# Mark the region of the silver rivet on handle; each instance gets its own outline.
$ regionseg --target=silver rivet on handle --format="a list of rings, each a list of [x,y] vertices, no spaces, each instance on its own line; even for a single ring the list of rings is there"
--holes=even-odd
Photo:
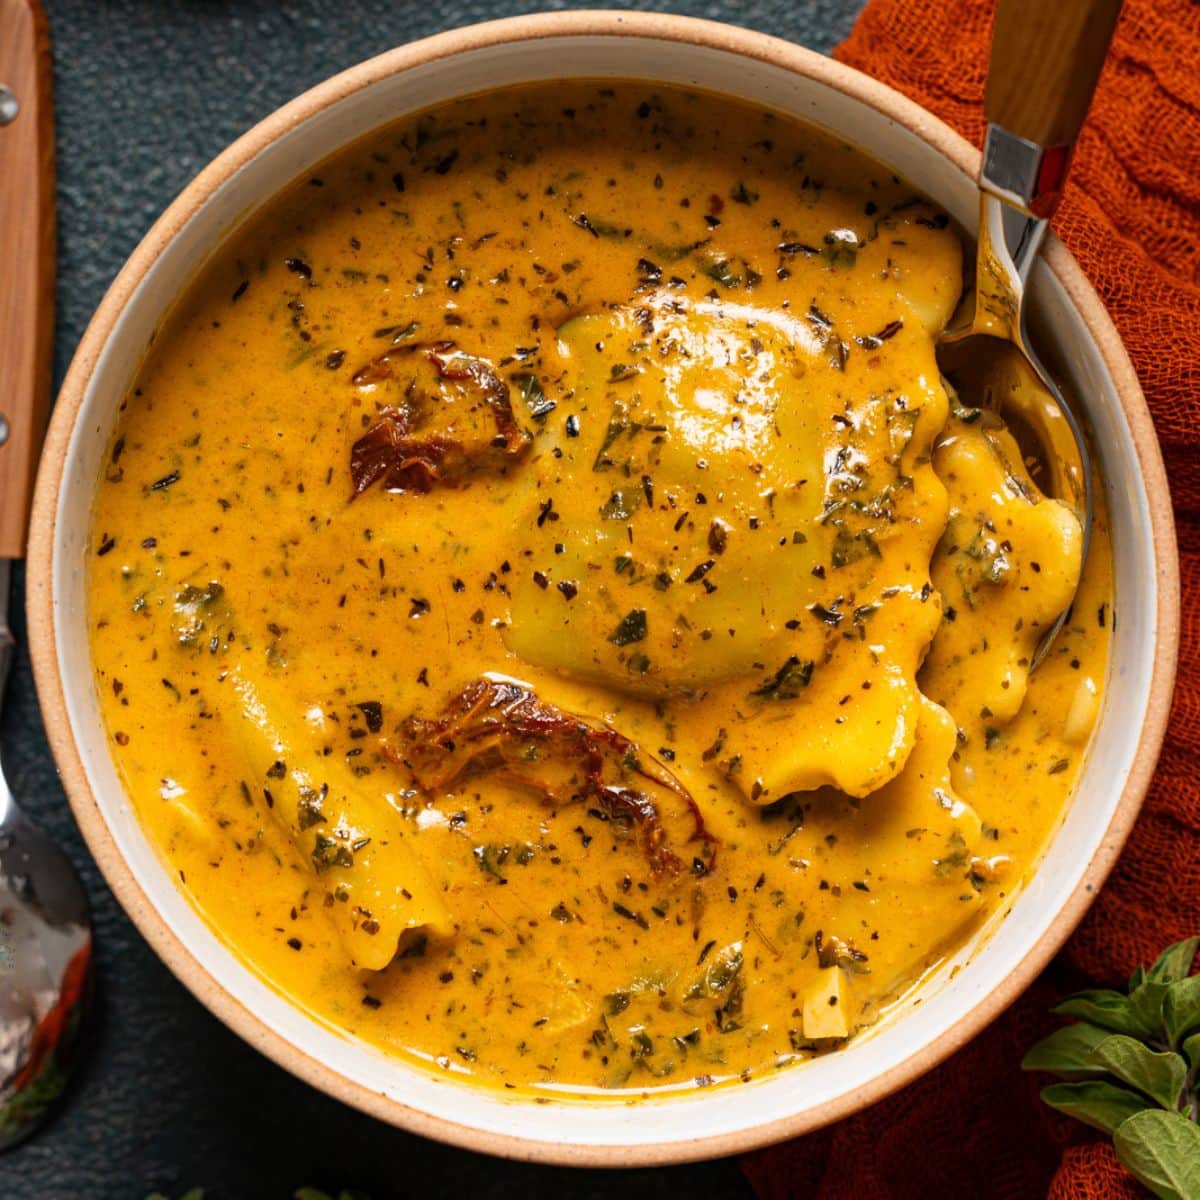
[[[20,103],[14,92],[6,85],[0,83],[0,126],[9,124],[16,118],[20,110]]]

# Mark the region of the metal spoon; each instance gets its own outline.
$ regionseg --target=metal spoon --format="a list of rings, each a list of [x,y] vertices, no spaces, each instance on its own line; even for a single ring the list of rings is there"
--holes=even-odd
[[[36,1128],[63,1090],[70,1073],[89,996],[92,941],[88,903],[76,873],[63,851],[26,819],[13,798],[0,765],[0,1152],[16,1144]],[[0,701],[11,662],[15,643],[7,626],[10,562],[0,559]]]
[[[0,0],[0,704],[13,656],[14,641],[7,624],[11,562],[24,556],[27,514],[48,400],[54,266],[53,171],[48,39],[44,19],[34,0]],[[64,1088],[71,1071],[90,990],[92,939],[87,901],[74,870],[63,852],[25,818],[15,803],[0,766],[0,1152],[18,1143],[38,1126]]]
[[[1029,277],[1064,184],[1073,145],[1084,120],[1111,38],[1122,0],[1058,0],[1034,7],[1024,0],[998,0],[985,100],[988,124],[980,176],[980,221],[973,292],[965,298],[960,314],[939,340],[938,357],[943,374],[973,403],[998,414],[1014,435],[1043,491],[1073,508],[1082,526],[1084,558],[1090,541],[1094,502],[1090,455],[1080,422],[1032,348],[1026,323],[1025,298]],[[1031,659],[1030,670],[1041,662],[1068,615],[1069,607],[1045,630]]]

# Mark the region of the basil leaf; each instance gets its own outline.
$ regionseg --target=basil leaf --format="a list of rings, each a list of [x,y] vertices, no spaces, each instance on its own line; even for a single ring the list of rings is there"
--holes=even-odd
[[[1164,1024],[1169,1043],[1173,1046],[1177,1045],[1186,1033],[1200,1025],[1200,975],[1193,975],[1170,984],[1164,1003],[1163,1012]]]
[[[1196,1033],[1185,1040],[1182,1046],[1182,1051],[1194,1069],[1200,1068],[1200,1033]]]
[[[1139,965],[1131,975],[1127,987],[1127,991],[1131,993],[1137,989],[1146,979],[1147,975],[1145,966]]]
[[[1090,1053],[1112,1035],[1107,1031],[1086,1023],[1077,1023],[1059,1029],[1032,1047],[1021,1062],[1021,1069],[1029,1071],[1037,1070],[1049,1072],[1069,1080],[1075,1080],[1103,1076],[1105,1068],[1090,1061]]]
[[[1121,1163],[1135,1178],[1161,1200],[1191,1200],[1200,1195],[1200,1127],[1179,1114],[1149,1109],[1131,1117],[1115,1131],[1114,1148]]]
[[[1169,946],[1148,970],[1145,976],[1151,980],[1170,983],[1182,980],[1188,976],[1197,948],[1200,944],[1200,937],[1191,937]]]
[[[1152,1107],[1147,1100],[1131,1092],[1102,1080],[1054,1084],[1042,1090],[1041,1098],[1048,1105],[1110,1135],[1127,1119],[1144,1110]]]
[[[1155,1100],[1165,1109],[1175,1109],[1187,1075],[1187,1065],[1180,1055],[1169,1052],[1155,1052],[1136,1039],[1121,1034],[1109,1036],[1091,1052],[1091,1062],[1105,1068],[1120,1081],[1128,1084]]]
[[[1144,1040],[1148,1038],[1158,1039],[1162,1037],[1164,1024],[1163,1012],[1165,1000],[1171,984],[1162,980],[1155,980],[1149,977],[1129,997],[1130,1003],[1135,1019],[1140,1025],[1142,1032],[1138,1035]]]
[[[1130,997],[1105,988],[1081,992],[1062,1001],[1052,1009],[1055,1013],[1080,1019],[1117,1033],[1123,1033],[1138,1037],[1151,1037],[1157,1030],[1153,1028],[1147,1029],[1142,1015],[1134,1007]]]

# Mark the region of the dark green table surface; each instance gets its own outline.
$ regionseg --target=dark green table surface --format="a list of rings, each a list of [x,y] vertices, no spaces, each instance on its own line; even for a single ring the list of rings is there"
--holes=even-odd
[[[89,859],[62,794],[41,727],[26,654],[20,655],[0,728],[9,780],[25,807],[67,847],[83,875],[93,905],[98,941],[99,990],[89,1052],[64,1109],[36,1139],[0,1160],[0,1196],[5,1200],[140,1200],[156,1188],[172,1196],[202,1184],[208,1200],[284,1200],[299,1185],[362,1188],[378,1200],[417,1194],[623,1196],[746,1196],[749,1191],[732,1161],[657,1170],[573,1171],[502,1162],[436,1144],[380,1124],[312,1090],[247,1047],[194,1000],[141,941]],[[168,202],[227,143],[280,104],[331,74],[395,45],[453,27],[528,10],[506,0],[158,0],[45,0],[52,26],[58,130],[59,208],[58,323],[55,350],[56,386],[92,312],[127,255]],[[689,0],[676,10],[753,27],[825,52],[849,31],[861,0]]]

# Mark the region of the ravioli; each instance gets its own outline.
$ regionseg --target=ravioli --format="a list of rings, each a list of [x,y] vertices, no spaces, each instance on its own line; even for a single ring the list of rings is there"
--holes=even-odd
[[[1079,583],[1083,536],[1077,518],[1065,504],[1045,498],[1025,469],[1017,443],[993,415],[977,410],[959,410],[937,446],[933,464],[950,493],[951,515],[933,564],[933,578],[945,605],[944,621],[925,667],[922,681],[939,703],[961,710],[965,691],[981,717],[997,726],[1012,720],[1024,702],[1032,659],[1045,631],[1071,603]]]
[[[835,397],[812,399],[807,372],[822,359],[818,337],[810,324],[747,306],[696,302],[653,293],[642,302],[572,319],[558,331],[566,369],[556,421],[537,442],[520,523],[532,550],[515,583],[507,643],[524,660],[648,695],[697,696],[713,684],[754,675],[797,640],[786,627],[822,589],[812,570],[826,557],[822,530],[824,455]]]
[[[638,694],[710,698],[709,708],[728,729],[719,762],[744,793],[757,804],[829,783],[863,796],[899,772],[913,746],[918,698],[914,676],[940,618],[940,603],[928,580],[928,560],[945,522],[945,499],[929,457],[948,410],[927,334],[898,320],[873,350],[874,366],[848,358],[828,316],[813,308],[802,318],[736,303],[688,300],[653,291],[635,303],[572,319],[559,332],[565,365],[558,419],[536,443],[521,531],[530,543],[514,588],[508,646],[527,661]],[[900,389],[871,390],[868,380],[890,357],[928,363]]]
[[[265,677],[255,678],[242,667],[234,667],[228,682],[236,698],[232,711],[232,737],[244,758],[247,795],[259,792],[300,856],[310,864],[323,898],[354,965],[378,971],[394,959],[403,936],[411,930],[425,929],[444,934],[454,930],[450,914],[403,828],[402,817],[368,785],[354,777],[338,759],[329,760],[312,744],[315,733],[289,718],[296,701]],[[318,705],[309,719],[319,734],[325,722]]]

